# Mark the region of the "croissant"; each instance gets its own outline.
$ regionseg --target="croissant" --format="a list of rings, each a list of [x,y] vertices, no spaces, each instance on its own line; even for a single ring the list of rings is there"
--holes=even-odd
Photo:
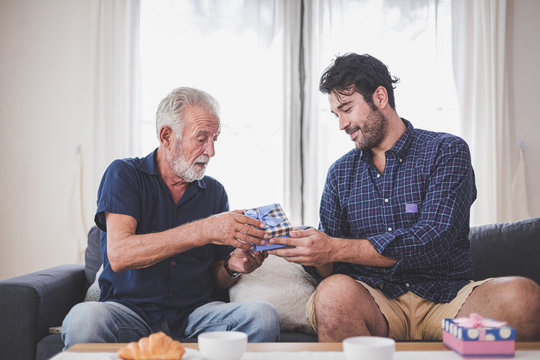
[[[118,355],[119,358],[127,360],[179,360],[186,351],[180,342],[174,340],[161,331],[150,335],[149,337],[143,337],[137,342],[131,342],[127,345],[119,350]]]

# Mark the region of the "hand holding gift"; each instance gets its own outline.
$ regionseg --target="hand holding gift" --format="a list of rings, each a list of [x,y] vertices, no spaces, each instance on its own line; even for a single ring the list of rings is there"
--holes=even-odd
[[[248,216],[261,221],[266,225],[262,230],[266,231],[269,235],[269,238],[282,237],[288,237],[289,231],[293,228],[279,203],[272,204],[256,208],[248,209],[244,210],[244,214]],[[277,244],[269,244],[267,243],[263,245],[253,245],[253,251],[261,251],[284,247],[287,245]]]

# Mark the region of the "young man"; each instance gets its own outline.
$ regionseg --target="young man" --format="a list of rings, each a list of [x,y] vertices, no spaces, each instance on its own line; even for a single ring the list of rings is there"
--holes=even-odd
[[[216,330],[239,330],[247,333],[249,341],[277,341],[280,329],[280,319],[276,309],[271,304],[262,302],[230,303],[213,301],[217,290],[226,289],[236,282],[238,274],[251,272],[262,264],[265,255],[248,251],[252,247],[245,242],[264,244],[265,231],[254,227],[265,227],[262,223],[240,213],[228,211],[228,198],[223,186],[213,178],[204,175],[207,164],[214,155],[214,144],[221,130],[216,100],[207,93],[191,88],[179,88],[172,91],[159,105],[156,117],[156,125],[160,146],[145,158],[115,160],[105,172],[99,189],[95,222],[101,230],[101,249],[103,264],[103,272],[99,280],[101,292],[100,301],[80,303],[73,308],[63,322],[62,335],[66,348],[79,342],[130,342],[158,331],[163,331],[174,338],[196,337],[200,332]],[[231,246],[236,248],[231,254]]]
[[[307,271],[322,281],[307,306],[320,341],[340,341],[349,336],[366,335],[388,336],[398,339],[442,339],[441,319],[468,315],[475,311],[484,316],[506,321],[516,328],[519,340],[540,340],[540,287],[531,280],[519,277],[490,279],[472,282],[472,263],[468,242],[470,206],[477,196],[468,146],[461,138],[452,135],[416,129],[396,113],[393,90],[397,79],[392,77],[383,63],[369,55],[347,54],[336,59],[321,77],[320,90],[328,94],[332,113],[337,117],[340,128],[348,134],[357,147],[332,164],[329,170],[320,207],[320,232],[314,229],[293,232],[290,239],[278,241],[294,247],[275,250],[269,252],[306,266]]]

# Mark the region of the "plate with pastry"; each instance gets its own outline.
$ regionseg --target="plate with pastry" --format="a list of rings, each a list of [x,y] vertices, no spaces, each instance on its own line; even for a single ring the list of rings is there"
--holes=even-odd
[[[202,359],[202,355],[196,350],[183,347],[179,341],[174,340],[161,331],[142,338],[137,342],[131,342],[119,350],[117,354],[111,359],[118,360],[181,360],[198,360]]]

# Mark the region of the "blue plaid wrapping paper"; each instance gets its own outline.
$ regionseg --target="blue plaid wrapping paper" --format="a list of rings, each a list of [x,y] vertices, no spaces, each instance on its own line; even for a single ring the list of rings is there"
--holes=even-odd
[[[256,208],[248,209],[244,210],[244,214],[253,218],[261,221],[266,225],[263,229],[269,234],[270,238],[288,236],[289,232],[293,227],[286,216],[280,204],[278,203],[272,204]],[[269,250],[275,248],[283,247],[286,245],[272,244],[268,244],[264,245],[254,245],[253,251]]]

